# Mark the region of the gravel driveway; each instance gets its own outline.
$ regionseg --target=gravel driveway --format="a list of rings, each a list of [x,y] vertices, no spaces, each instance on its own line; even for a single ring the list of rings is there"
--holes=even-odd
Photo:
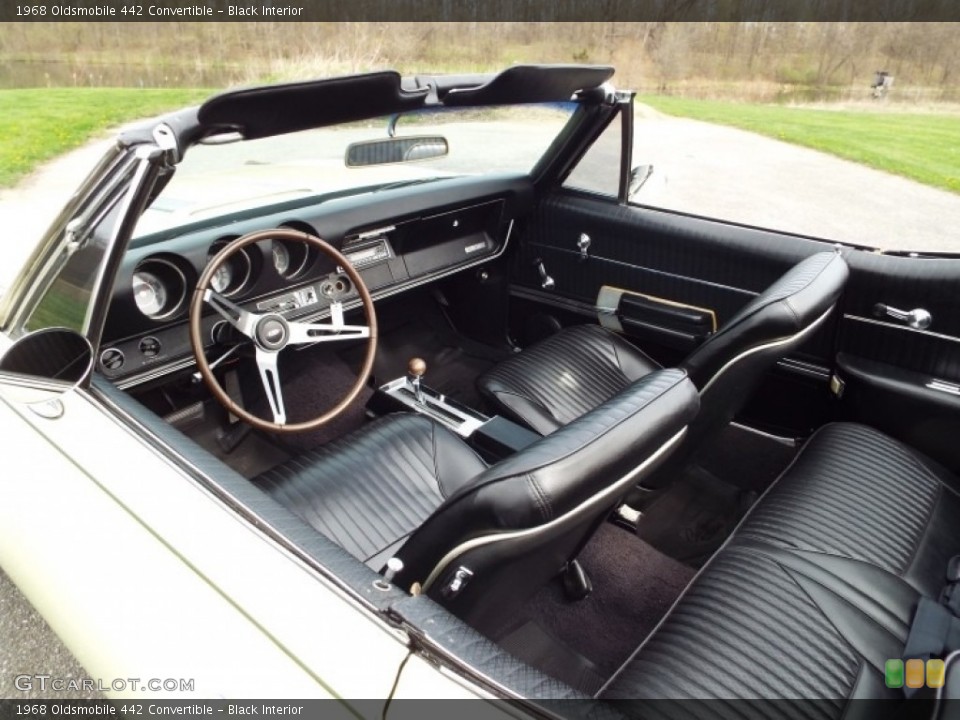
[[[662,117],[652,112],[639,112],[637,125],[635,161],[655,164],[655,177],[639,198],[649,204],[756,225],[887,248],[960,251],[960,240],[953,228],[960,228],[960,197],[827,155],[738,130],[689,120]],[[51,162],[11,190],[0,190],[0,227],[4,228],[0,286],[6,286],[56,212],[108,146],[110,140],[99,140]],[[0,697],[25,697],[14,692],[11,674],[24,672],[76,677],[83,671],[8,579],[0,571]]]
[[[638,199],[651,205],[761,227],[892,250],[960,252],[960,196],[826,154],[737,129],[691,120],[656,116],[653,112],[636,120],[634,163],[653,163],[661,184],[654,183],[649,195],[643,187]]]

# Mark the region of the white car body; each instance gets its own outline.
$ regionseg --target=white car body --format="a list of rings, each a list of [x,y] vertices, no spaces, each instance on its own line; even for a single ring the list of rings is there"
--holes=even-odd
[[[243,522],[220,501],[202,490],[160,454],[102,411],[90,394],[78,389],[63,395],[64,414],[56,419],[44,418],[14,398],[15,391],[0,381],[0,428],[13,461],[0,488],[0,564],[110,697],[142,698],[142,690],[129,682],[119,691],[111,686],[117,679],[193,679],[193,692],[159,690],[150,694],[218,698],[388,698],[409,650],[405,635],[356,607],[337,589]],[[401,684],[407,697],[461,697],[483,693],[432,667]],[[201,526],[215,531],[198,536],[192,529]]]

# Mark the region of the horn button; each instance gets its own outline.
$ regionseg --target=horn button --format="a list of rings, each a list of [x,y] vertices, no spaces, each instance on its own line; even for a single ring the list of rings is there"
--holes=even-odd
[[[288,324],[284,318],[278,315],[267,315],[260,319],[256,326],[255,333],[255,339],[257,344],[265,350],[274,351],[278,351],[282,349],[286,346],[289,336],[289,328]]]

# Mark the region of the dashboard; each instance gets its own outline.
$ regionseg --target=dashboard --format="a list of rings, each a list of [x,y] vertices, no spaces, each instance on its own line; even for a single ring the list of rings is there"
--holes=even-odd
[[[499,257],[508,247],[515,220],[531,206],[533,190],[527,175],[446,178],[427,183],[347,196],[300,201],[202,222],[131,241],[117,275],[98,362],[99,371],[124,389],[155,381],[195,366],[188,330],[188,305],[197,280],[211,259],[233,240],[251,232],[283,227],[316,235],[340,250],[358,271],[375,300],[408,290]],[[289,319],[313,321],[328,316],[330,303],[340,301],[347,310],[360,305],[356,289],[336,262],[306,244],[277,239],[266,239],[234,253],[210,281],[215,290],[251,312],[278,312]],[[210,308],[201,320],[208,349],[215,345],[224,320]]]

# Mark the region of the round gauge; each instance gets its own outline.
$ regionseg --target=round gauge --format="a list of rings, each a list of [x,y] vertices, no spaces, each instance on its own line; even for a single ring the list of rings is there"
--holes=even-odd
[[[210,287],[214,292],[229,297],[240,294],[251,285],[255,276],[255,268],[259,267],[254,256],[246,248],[242,248],[228,257],[225,261],[220,264],[210,280]],[[228,245],[233,238],[223,238],[213,243],[208,254],[208,262]]]
[[[135,301],[140,311],[149,317],[154,317],[161,314],[166,306],[168,301],[166,288],[156,275],[149,272],[139,271],[134,273],[132,283]]]
[[[272,246],[273,263],[277,273],[282,276],[286,275],[290,267],[290,253],[286,246],[275,241]]]
[[[220,265],[211,279],[210,283],[213,290],[218,293],[223,293],[231,286],[233,275],[230,261]]]
[[[155,256],[142,261],[134,270],[131,283],[135,304],[143,315],[153,320],[160,320],[171,316],[178,312],[184,305],[187,293],[187,279],[175,260]]]
[[[302,242],[274,241],[272,245],[272,256],[274,267],[278,275],[289,280],[295,279],[302,276],[316,259],[316,254],[310,245]]]

